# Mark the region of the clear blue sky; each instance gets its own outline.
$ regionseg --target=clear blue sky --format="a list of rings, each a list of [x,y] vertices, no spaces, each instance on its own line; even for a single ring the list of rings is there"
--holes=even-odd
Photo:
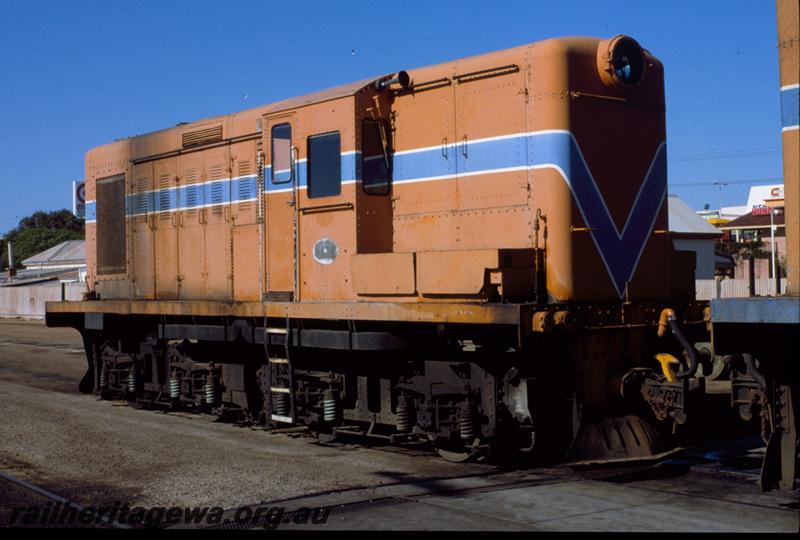
[[[775,6],[773,0],[603,1],[580,0],[497,2],[468,0],[415,2],[337,1],[295,2],[174,0],[117,2],[0,0],[0,183],[4,203],[0,212],[0,234],[33,211],[71,208],[71,181],[83,177],[84,153],[92,147],[120,138],[214,115],[226,113],[368,77],[565,35],[612,36],[619,33],[630,34],[665,64],[670,190],[699,210],[705,202],[718,207],[717,181],[731,182],[722,191],[722,205],[744,204],[750,184],[772,183],[781,177],[780,109]]]

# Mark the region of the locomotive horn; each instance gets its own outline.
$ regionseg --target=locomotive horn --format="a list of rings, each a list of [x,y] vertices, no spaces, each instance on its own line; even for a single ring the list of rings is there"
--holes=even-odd
[[[405,71],[398,71],[393,77],[389,78],[379,79],[375,81],[375,88],[378,90],[382,90],[386,88],[395,83],[399,83],[403,89],[409,88],[411,81],[410,75]]]

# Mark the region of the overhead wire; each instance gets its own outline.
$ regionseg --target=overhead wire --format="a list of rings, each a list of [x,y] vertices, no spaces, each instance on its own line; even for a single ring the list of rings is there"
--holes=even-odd
[[[718,151],[689,154],[678,154],[668,158],[668,161],[675,162],[682,162],[699,161],[719,159],[730,159],[756,157],[766,156],[779,153],[781,149],[780,145],[775,147],[770,147],[745,149],[726,151]]]

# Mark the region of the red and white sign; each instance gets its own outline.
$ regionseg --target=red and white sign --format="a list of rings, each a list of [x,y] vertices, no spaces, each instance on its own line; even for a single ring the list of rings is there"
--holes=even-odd
[[[761,204],[753,206],[751,213],[754,216],[766,216],[770,215],[770,212],[774,210],[776,215],[783,213],[783,207],[773,207]]]
[[[73,181],[73,214],[80,218],[85,218],[85,181],[81,180],[82,181]]]

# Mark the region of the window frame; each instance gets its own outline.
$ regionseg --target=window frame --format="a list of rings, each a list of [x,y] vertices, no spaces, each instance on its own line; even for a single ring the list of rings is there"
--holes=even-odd
[[[271,183],[275,185],[280,184],[285,184],[293,182],[295,175],[293,164],[292,147],[292,124],[289,122],[284,122],[279,124],[274,124],[270,129],[270,167],[271,171],[270,175],[271,179]],[[284,180],[278,180],[275,176],[276,172],[275,161],[275,143],[274,131],[278,128],[282,128],[287,127],[289,131],[288,135],[289,145],[289,178]]]
[[[342,168],[341,145],[341,132],[337,130],[310,135],[306,138],[307,150],[306,154],[307,158],[306,163],[307,195],[308,199],[317,198],[341,196],[342,192]],[[314,160],[312,154],[312,142],[320,138],[336,136],[338,141],[336,157],[338,180],[338,191],[334,193],[314,194],[313,181],[313,164]]]
[[[363,193],[372,196],[385,196],[391,193],[393,178],[393,143],[391,130],[388,122],[384,119],[363,118],[361,128],[361,149],[360,156],[361,184]],[[386,128],[387,142],[387,152],[389,160],[385,190],[379,191],[367,190],[366,178],[366,174],[364,146],[364,137],[365,131],[364,126],[368,123],[373,123],[377,125],[382,125]]]

